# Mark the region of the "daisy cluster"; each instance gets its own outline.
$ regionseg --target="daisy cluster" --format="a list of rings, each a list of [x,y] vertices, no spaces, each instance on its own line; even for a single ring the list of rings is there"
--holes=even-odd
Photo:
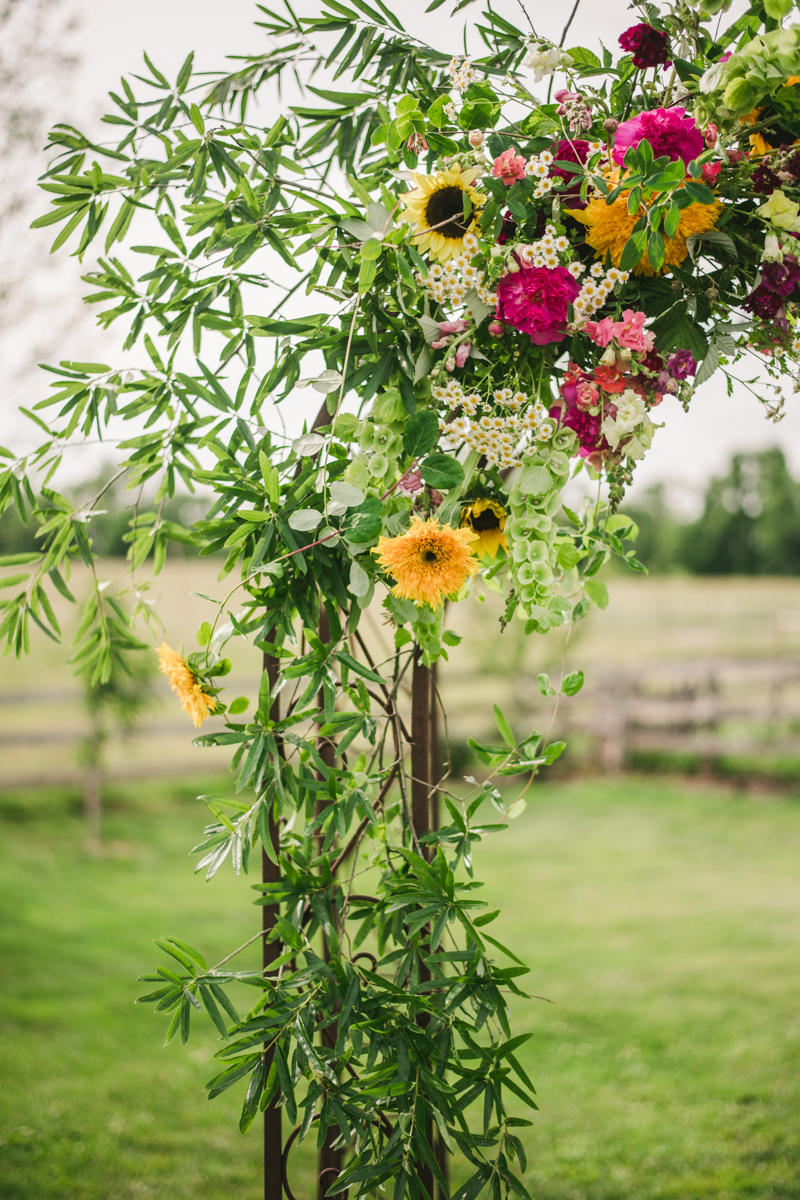
[[[484,272],[473,266],[470,261],[479,248],[478,238],[469,231],[463,238],[463,254],[443,264],[434,262],[429,266],[427,278],[416,272],[417,282],[424,288],[430,298],[440,303],[448,299],[457,304],[463,303],[468,293],[473,287],[483,303],[492,308],[497,304],[497,294],[484,284]]]
[[[501,415],[477,393],[465,393],[457,381],[451,379],[446,386],[432,388],[435,399],[453,409],[460,409],[462,414],[449,421],[440,418],[440,433],[445,444],[453,449],[463,443],[485,457],[489,465],[507,468],[521,465],[520,455],[531,441],[547,441],[552,434],[547,409],[538,401],[531,405],[526,393],[508,388],[497,389],[492,395],[497,408],[505,411]]]
[[[454,56],[448,66],[452,89],[457,87],[461,92],[465,91],[469,84],[480,77],[468,58]]]
[[[554,268],[562,264],[559,256],[567,252],[570,248],[570,243],[567,237],[557,235],[557,231],[552,224],[548,224],[541,239],[531,244],[519,244],[514,247],[515,251],[521,262],[528,266]],[[576,279],[581,275],[586,268],[580,262],[571,263],[567,268]]]
[[[525,162],[524,175],[538,180],[533,195],[534,199],[542,198],[552,190],[553,181],[550,175],[550,169],[553,162],[553,154],[549,151],[545,150],[538,155],[534,155]]]
[[[585,324],[604,303],[616,285],[624,283],[629,278],[629,273],[612,266],[607,272],[600,263],[595,263],[590,269],[589,276],[582,285],[581,290],[573,303],[576,328],[582,328]],[[583,267],[578,271],[574,270],[581,264],[573,263],[566,268],[577,278],[583,271]]]

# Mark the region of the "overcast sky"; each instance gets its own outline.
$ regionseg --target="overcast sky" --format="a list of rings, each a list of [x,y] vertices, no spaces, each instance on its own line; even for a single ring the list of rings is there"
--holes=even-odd
[[[65,120],[105,138],[108,128],[99,125],[99,117],[107,110],[105,95],[110,88],[117,90],[121,74],[141,71],[143,50],[168,77],[173,77],[189,50],[195,50],[196,68],[210,70],[224,66],[227,56],[257,53],[266,46],[266,34],[253,23],[264,16],[250,0],[76,0],[63,0],[78,16],[79,28],[73,43],[81,59],[69,93],[53,102],[52,121]],[[688,415],[672,400],[665,401],[658,415],[665,423],[637,474],[638,489],[657,480],[671,481],[677,494],[695,495],[711,475],[721,471],[732,453],[778,444],[784,448],[796,474],[800,475],[800,406],[788,380],[787,417],[777,426],[767,421],[758,402],[741,387],[729,399],[722,378],[714,378],[697,393]],[[434,14],[424,15],[427,0],[403,0],[396,8],[408,30],[450,53],[462,53],[466,17],[468,51],[480,54],[479,38],[470,24],[480,15],[480,1],[455,18],[450,18],[451,0]],[[582,0],[565,44],[595,46],[599,38],[615,49],[618,33],[636,20],[624,0]],[[61,309],[74,307],[75,318],[70,343],[56,357],[84,358],[97,353],[104,340],[94,332],[91,321],[80,315],[81,267],[72,259],[59,266],[58,286],[50,285]],[[20,340],[15,367],[25,367],[12,395],[4,388],[2,401],[7,427],[18,428],[10,413],[20,395],[28,403],[44,390],[28,359],[32,352]],[[539,33],[558,41],[571,5],[531,0],[527,7]],[[528,27],[519,0],[495,0],[494,10],[524,28]],[[322,9],[319,0],[299,0],[292,6],[299,15],[314,15]],[[273,93],[262,101],[265,123],[272,124],[277,99]],[[40,239],[45,255],[48,230],[26,236]],[[277,0],[270,6],[279,12],[282,6]]]

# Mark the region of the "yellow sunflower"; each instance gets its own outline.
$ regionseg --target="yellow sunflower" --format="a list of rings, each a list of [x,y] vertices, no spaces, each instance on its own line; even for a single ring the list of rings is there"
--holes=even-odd
[[[507,551],[507,538],[503,531],[507,517],[506,510],[496,501],[482,498],[462,508],[461,527],[470,529],[478,535],[478,544],[474,552],[482,557],[496,558],[499,546]]]
[[[172,689],[182,701],[182,709],[191,715],[195,727],[199,728],[208,717],[217,707],[217,701],[204,692],[200,683],[183,657],[163,642],[157,652],[161,671],[168,677]]]
[[[433,609],[438,608],[446,597],[454,596],[470,576],[479,571],[479,565],[474,557],[471,543],[478,541],[478,535],[466,528],[454,529],[448,525],[441,525],[435,520],[424,520],[418,516],[413,516],[408,532],[392,538],[381,537],[374,551],[380,564],[396,581],[391,593],[401,599],[409,599],[420,605],[427,603]]]
[[[607,205],[603,196],[591,199],[585,209],[564,209],[570,216],[586,226],[585,242],[594,248],[596,257],[602,260],[610,253],[612,265],[619,267],[623,250],[640,215],[628,213],[627,203],[628,191],[623,191],[611,205]],[[694,203],[683,209],[675,235],[671,237],[664,235],[665,259],[659,273],[682,264],[688,254],[686,242],[690,236],[706,232],[714,226],[723,210],[723,205],[718,201],[708,205]],[[634,274],[651,276],[655,274],[646,252],[634,269]]]
[[[797,144],[798,140],[794,138],[793,134],[779,125],[773,125],[762,131],[750,135],[749,141],[755,156],[762,156],[785,144]],[[753,110],[739,118],[740,123],[754,124],[766,116],[774,116],[776,110],[771,106],[764,106]],[[800,76],[789,76],[786,81],[784,86],[793,86],[800,82]],[[766,139],[775,137],[775,144]]]
[[[431,258],[444,262],[463,253],[463,237],[472,229],[487,197],[471,186],[480,173],[480,167],[462,171],[460,164],[453,164],[449,169],[429,175],[412,174],[417,187],[402,198],[405,206],[405,218],[417,227],[413,240],[419,250],[429,252]],[[463,215],[465,193],[472,204],[472,212],[466,222]]]

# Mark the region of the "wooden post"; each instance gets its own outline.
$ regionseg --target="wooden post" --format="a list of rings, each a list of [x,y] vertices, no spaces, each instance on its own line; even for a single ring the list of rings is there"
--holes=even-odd
[[[273,1100],[264,1112],[264,1200],[282,1200],[282,1109]],[[262,847],[262,883],[278,883],[280,876],[279,869]],[[262,940],[262,959],[263,968],[266,973],[280,953],[280,947],[278,941],[267,943],[266,932]],[[265,653],[263,657],[263,669],[267,671],[271,690],[277,681],[279,670],[279,660]],[[278,906],[263,905],[262,910],[262,930],[267,931],[274,927],[279,910]],[[271,813],[269,819],[269,833],[276,855],[279,844],[278,830]],[[276,698],[270,708],[270,718],[274,721],[280,720],[280,700]],[[265,1067],[268,1076],[273,1058],[273,1049],[265,1051]],[[275,632],[273,628],[268,635],[268,641],[274,641]]]

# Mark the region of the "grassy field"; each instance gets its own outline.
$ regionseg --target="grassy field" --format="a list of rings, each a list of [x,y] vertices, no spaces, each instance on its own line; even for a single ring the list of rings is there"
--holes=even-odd
[[[800,1197],[800,876],[800,806],[794,801],[755,802],[735,795],[631,778],[541,786],[510,835],[501,835],[478,855],[478,875],[488,881],[487,898],[505,910],[496,931],[531,963],[530,989],[554,1001],[518,1004],[515,1028],[535,1030],[524,1061],[538,1087],[541,1112],[528,1137],[528,1187],[536,1200],[680,1200]],[[186,938],[214,961],[256,928],[257,910],[249,908],[248,883],[222,871],[211,885],[193,877],[186,851],[198,838],[203,819],[192,789],[151,784],[115,788],[107,820],[107,853],[87,855],[80,822],[65,793],[0,797],[0,1055],[0,1197],[4,1200],[121,1200],[139,1197],[257,1200],[260,1147],[256,1130],[243,1139],[237,1131],[238,1093],[207,1103],[201,1086],[214,1072],[215,1032],[201,1023],[187,1048],[161,1048],[164,1022],[134,1005],[136,975],[156,962],[151,938],[167,932]],[[308,1157],[301,1152],[295,1171],[298,1196],[310,1198]]]

